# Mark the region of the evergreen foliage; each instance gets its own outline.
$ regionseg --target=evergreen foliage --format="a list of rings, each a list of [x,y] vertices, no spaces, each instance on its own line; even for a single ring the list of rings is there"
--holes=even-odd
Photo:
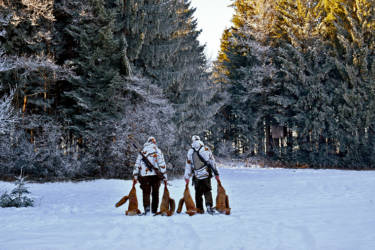
[[[179,41],[179,48],[177,52],[174,56],[170,68],[164,70],[169,72],[173,77],[166,90],[167,95],[175,107],[176,111],[174,118],[177,128],[178,139],[176,147],[186,150],[186,146],[191,144],[191,135],[195,134],[199,134],[203,135],[212,125],[212,118],[217,111],[220,102],[214,100],[217,90],[215,85],[210,84],[209,74],[206,61],[204,54],[204,47],[199,44],[197,39],[201,31],[197,31],[197,23],[193,16],[195,9],[191,9],[189,1],[182,1],[178,11],[179,15],[179,27],[174,35]]]
[[[215,101],[216,90],[209,83],[209,76],[203,51],[197,40],[199,33],[188,1],[174,0],[128,1],[92,0],[88,1],[68,0],[51,1],[19,0],[15,1],[0,1],[1,14],[0,19],[1,30],[0,37],[1,53],[0,64],[1,96],[16,109],[20,110],[19,119],[12,123],[10,113],[4,113],[2,124],[13,124],[12,129],[4,130],[0,143],[1,178],[10,178],[22,168],[30,178],[46,180],[53,179],[103,177],[129,177],[134,159],[132,154],[136,154],[126,136],[134,135],[141,144],[150,134],[156,137],[169,162],[169,168],[178,173],[179,169],[171,166],[182,166],[185,154],[184,147],[190,143],[190,133],[203,133],[210,125],[209,116],[213,115],[220,104]],[[9,99],[10,89],[15,89],[15,96]]]
[[[0,1],[0,87],[0,174],[2,178],[9,178],[22,169],[30,178],[49,179],[104,177],[122,178],[130,175],[136,152],[129,138],[134,138],[141,145],[149,135],[155,136],[169,163],[168,168],[175,173],[180,172],[192,134],[198,134],[213,143],[216,152],[225,158],[226,152],[242,156],[260,156],[297,166],[373,168],[375,139],[375,23],[374,2],[364,0],[280,0],[274,1],[252,0],[234,0],[233,26],[225,30],[222,36],[221,51],[212,71],[207,66],[204,49],[197,40],[200,33],[193,15],[195,11],[188,0],[93,0],[85,1],[71,0],[17,0],[12,1]]]
[[[234,5],[236,11],[230,36],[223,41],[222,54],[217,63],[216,72],[218,82],[226,85],[231,98],[222,113],[217,119],[222,125],[224,145],[228,140],[234,143],[237,154],[244,155],[260,155],[294,165],[308,165],[316,167],[372,168],[373,145],[372,126],[374,119],[374,68],[373,64],[374,56],[374,4],[369,1],[318,1],[301,0],[295,1],[281,0],[267,6],[267,1],[256,1],[248,7],[248,1],[236,1]],[[262,11],[269,9],[264,17],[257,9],[258,5]],[[223,35],[227,37],[228,30]]]
[[[73,49],[73,53],[77,56],[73,59],[64,62],[73,68],[78,77],[71,78],[66,84],[70,86],[63,92],[62,97],[64,104],[67,108],[62,109],[64,120],[67,124],[68,128],[75,134],[79,136],[85,136],[97,127],[100,122],[105,122],[111,119],[119,111],[116,105],[116,92],[123,80],[118,72],[121,70],[113,65],[120,65],[120,58],[118,52],[120,49],[119,41],[114,38],[114,14],[112,10],[105,8],[104,1],[96,0],[88,1],[89,4],[76,11],[82,12],[85,11],[85,15],[81,14],[77,22],[67,26],[65,29],[76,44]]]
[[[21,170],[21,175],[17,177],[15,183],[16,187],[12,190],[10,194],[6,193],[8,192],[3,193],[0,197],[0,207],[4,207],[2,208],[9,207],[26,207],[33,206],[34,204],[34,200],[28,196],[30,193],[25,185],[25,177],[22,176],[22,172]]]
[[[243,13],[236,13],[234,19],[234,26],[230,32],[227,42],[227,46],[223,47],[226,59],[222,61],[219,60],[216,65],[217,80],[222,79],[227,86],[227,91],[229,94],[228,102],[222,109],[222,113],[217,116],[219,123],[225,126],[219,130],[224,136],[222,142],[225,144],[228,139],[234,143],[237,155],[245,152],[253,154],[256,152],[265,151],[262,145],[265,138],[262,134],[264,122],[267,122],[266,127],[269,127],[269,111],[266,102],[266,98],[268,94],[263,91],[273,91],[272,83],[271,79],[275,73],[272,61],[272,50],[268,43],[268,37],[271,33],[273,25],[272,14],[272,4],[265,2],[260,2],[236,1],[234,5],[237,12],[245,12]],[[250,137],[253,142],[250,146],[249,142]]]

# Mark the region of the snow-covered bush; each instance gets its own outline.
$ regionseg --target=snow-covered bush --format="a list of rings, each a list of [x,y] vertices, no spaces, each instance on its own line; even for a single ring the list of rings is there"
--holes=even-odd
[[[66,144],[64,131],[61,125],[52,119],[41,115],[25,115],[21,123],[17,123],[17,128],[9,134],[0,135],[0,177],[4,179],[9,179],[21,171],[32,179],[47,180],[56,180],[78,178],[83,178],[86,176],[91,176],[93,170],[91,165],[87,164],[89,155],[82,153],[79,158],[74,150],[75,146]],[[31,136],[30,131],[34,131]]]
[[[22,171],[21,169],[21,174],[16,179],[15,183],[16,187],[8,194],[7,192],[3,193],[0,197],[0,206],[4,208],[5,207],[24,207],[33,206],[34,204],[34,200],[26,195],[30,194],[30,193],[25,185],[25,177],[22,176]]]

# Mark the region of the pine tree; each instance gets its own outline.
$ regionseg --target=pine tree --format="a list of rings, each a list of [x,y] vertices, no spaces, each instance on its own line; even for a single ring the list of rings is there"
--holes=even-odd
[[[264,1],[236,1],[234,4],[236,12],[233,19],[234,27],[224,33],[222,44],[222,52],[226,56],[221,56],[216,64],[215,72],[216,82],[220,81],[225,84],[229,84],[228,90],[230,97],[230,101],[222,111],[225,114],[217,116],[220,120],[227,120],[227,126],[219,130],[224,134],[224,138],[234,141],[238,154],[247,151],[263,151],[263,141],[266,135],[262,135],[262,130],[254,129],[254,123],[263,123],[268,115],[262,114],[260,110],[258,112],[263,118],[254,114],[265,98],[266,92],[262,93],[258,90],[264,89],[264,85],[269,84],[273,66],[271,65],[270,54],[269,41],[274,28],[274,4]],[[249,147],[250,139],[253,146]],[[250,131],[254,132],[250,136]]]
[[[29,176],[37,178],[79,178],[91,176],[118,176],[129,174],[115,169],[116,163],[111,155],[121,149],[114,149],[115,143],[122,141],[118,124],[133,124],[142,111],[153,114],[152,125],[139,122],[144,127],[161,136],[161,147],[166,149],[172,163],[182,162],[183,157],[182,150],[190,140],[191,133],[203,134],[211,124],[210,117],[218,110],[220,96],[216,94],[216,87],[211,85],[203,51],[204,47],[199,45],[197,38],[200,32],[196,30],[196,22],[193,18],[194,9],[190,8],[189,2],[178,0],[124,1],[92,0],[84,2],[76,0],[39,1],[35,0],[1,1],[0,25],[1,61],[7,62],[7,67],[1,67],[0,74],[3,86],[18,84],[13,105],[23,111],[22,120],[11,138],[13,147],[7,142],[1,141],[3,169],[6,175],[23,167]],[[158,96],[154,102],[144,101],[150,98],[154,100],[155,96],[147,91],[156,91]],[[9,89],[3,88],[0,96],[9,93]],[[166,133],[159,131],[158,127],[165,128]],[[131,128],[128,132],[133,133],[139,130]],[[133,90],[142,88],[141,94]],[[175,136],[176,125],[179,133]],[[131,110],[138,110],[134,115]]]
[[[153,83],[161,87],[171,103],[173,104],[176,110],[176,114],[173,119],[178,128],[178,138],[174,146],[180,150],[190,143],[190,138],[192,133],[201,133],[210,126],[208,116],[215,113],[215,105],[208,105],[215,91],[209,84],[208,74],[206,64],[206,60],[203,52],[205,47],[199,45],[198,38],[200,33],[197,29],[196,20],[192,19],[195,10],[190,7],[189,1],[173,0],[175,1],[154,1],[142,2],[137,6],[138,12],[143,13],[140,17],[140,25],[136,25],[134,30],[140,30],[143,40],[135,43],[142,43],[140,52],[134,59],[135,69],[142,70],[146,76],[151,78]],[[132,36],[138,36],[134,32]]]
[[[121,74],[121,51],[123,50],[121,37],[115,35],[116,31],[116,21],[120,10],[103,0],[92,0],[81,4],[76,3],[71,22],[64,28],[65,36],[71,37],[73,44],[64,48],[72,50],[70,55],[60,58],[63,63],[74,70],[76,77],[72,77],[64,83],[58,107],[60,111],[60,118],[68,132],[70,144],[85,148],[85,153],[81,148],[80,157],[86,157],[87,165],[94,174],[99,174],[97,166],[103,167],[106,153],[109,149],[108,144],[112,139],[114,129],[112,124],[114,120],[118,119],[122,108],[119,98],[125,81]]]
[[[69,25],[66,29],[73,38],[77,46],[74,48],[74,52],[77,56],[70,60],[65,61],[66,64],[73,68],[78,76],[70,79],[70,86],[64,92],[64,104],[70,103],[70,105],[64,105],[65,109],[62,110],[64,114],[64,120],[67,122],[68,128],[79,135],[83,135],[95,129],[99,125],[100,121],[107,121],[113,118],[119,110],[116,104],[116,95],[115,91],[121,84],[121,79],[118,67],[112,67],[115,65],[120,65],[120,57],[117,52],[120,51],[119,41],[114,38],[114,17],[115,13],[110,9],[105,8],[105,2],[101,0],[93,0],[88,2],[88,6],[81,6],[80,11],[87,11],[86,15],[81,15],[80,19],[76,23]]]
[[[337,114],[337,110],[334,97],[340,84],[341,83],[331,76],[335,73],[334,58],[330,56],[330,45],[322,42],[315,37],[306,37],[303,39],[292,38],[294,44],[303,45],[304,49],[299,46],[295,47],[289,44],[286,44],[278,49],[278,60],[282,69],[278,81],[280,81],[283,87],[279,95],[272,97],[272,101],[277,105],[279,105],[282,112],[278,114],[278,120],[290,130],[287,140],[288,147],[282,156],[287,161],[303,163],[320,166],[330,166],[338,164],[335,158],[335,133],[339,133],[336,118]],[[296,136],[291,135],[295,132]],[[297,146],[298,150],[294,150]]]
[[[216,89],[210,84],[209,75],[207,71],[206,60],[204,53],[204,46],[199,45],[198,37],[201,31],[197,31],[197,23],[193,16],[195,9],[191,9],[189,1],[182,1],[179,7],[179,22],[178,28],[173,35],[179,40],[179,48],[173,56],[170,69],[166,69],[167,72],[175,75],[173,81],[169,83],[166,89],[167,95],[176,108],[176,114],[174,118],[178,131],[178,148],[184,148],[190,144],[190,139],[192,134],[202,134],[212,125],[210,122],[211,118],[216,112],[217,106],[212,102]]]
[[[33,206],[34,202],[34,200],[26,196],[30,193],[25,185],[25,177],[22,176],[22,171],[21,169],[21,174],[16,179],[15,183],[16,187],[12,190],[10,194],[6,193],[6,192],[1,195],[0,198],[0,206],[4,208],[5,207],[24,207]]]
[[[352,0],[313,0],[313,5],[315,14],[320,21],[320,33],[324,38],[329,40],[335,42],[336,35],[337,31],[334,22],[338,19],[336,18],[341,18],[345,15],[342,7],[344,3],[352,2]]]
[[[143,28],[141,38],[144,37],[143,46],[142,46],[135,64],[138,68],[142,69],[147,76],[153,79],[154,82],[166,89],[170,83],[175,80],[175,75],[168,70],[173,64],[173,59],[179,47],[180,41],[179,37],[175,36],[174,33],[177,32],[179,23],[178,18],[178,0],[155,0],[144,2],[143,8],[145,27]]]
[[[52,25],[54,20],[53,11],[53,0],[38,1],[36,0],[14,0],[12,1],[2,1],[0,4],[0,19],[2,20],[0,23],[1,30],[0,41],[3,47],[8,55],[21,55],[25,56],[36,55],[47,55],[50,53],[52,36],[51,38]]]
[[[338,119],[342,125],[343,129],[343,133],[339,136],[340,152],[344,158],[344,163],[349,164],[355,167],[361,167],[371,165],[371,157],[373,150],[371,141],[367,141],[373,136],[369,136],[369,130],[372,126],[374,119],[374,102],[375,56],[374,52],[375,44],[375,21],[374,3],[362,0],[357,0],[343,6],[344,18],[338,18],[335,24],[337,31],[337,35],[338,45],[336,49],[336,64],[340,79],[345,83],[341,95],[342,97],[339,102]]]
[[[17,90],[16,95],[17,100],[15,103],[17,107],[28,113],[43,113],[52,112],[51,106],[53,105],[55,93],[54,91],[56,81],[66,76],[67,72],[56,65],[53,56],[53,49],[52,38],[54,17],[53,12],[53,0],[42,1],[30,0],[16,0],[14,1],[2,1],[0,4],[0,27],[1,25],[0,45],[2,52],[6,56],[12,61],[13,66],[6,71],[1,72],[1,78],[3,84]]]

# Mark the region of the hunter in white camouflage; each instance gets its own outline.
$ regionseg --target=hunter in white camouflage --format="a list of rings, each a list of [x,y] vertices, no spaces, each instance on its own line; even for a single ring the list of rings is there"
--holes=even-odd
[[[195,186],[195,196],[197,209],[199,213],[204,213],[203,204],[203,200],[202,196],[204,195],[205,199],[206,207],[208,213],[212,214],[213,212],[212,207],[213,205],[211,189],[211,178],[214,173],[216,181],[219,181],[219,174],[217,169],[215,160],[211,151],[208,147],[207,148],[196,134],[192,138],[192,146],[189,150],[187,154],[187,158],[185,166],[185,175],[184,173],[185,182],[188,184],[191,176],[193,176],[193,183]]]
[[[165,184],[167,184],[167,177],[166,166],[163,154],[157,146],[155,137],[149,137],[144,146],[141,152],[139,152],[134,168],[133,173],[133,181],[135,184],[139,180],[141,188],[143,192],[143,203],[145,214],[148,214],[150,211],[150,195],[152,195],[152,199],[151,210],[154,215],[157,211],[159,202],[159,191],[161,179],[162,178]],[[158,176],[157,172],[161,173],[161,178]]]

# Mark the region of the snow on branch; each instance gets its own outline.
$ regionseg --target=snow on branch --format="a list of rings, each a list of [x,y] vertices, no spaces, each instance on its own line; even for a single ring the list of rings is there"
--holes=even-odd
[[[1,49],[0,52],[0,73],[5,72],[11,70],[23,69],[24,71],[23,76],[28,74],[33,71],[41,69],[47,69],[55,72],[57,78],[64,78],[68,74],[72,76],[73,72],[69,69],[55,64],[50,58],[41,56],[23,57],[9,56],[5,55]]]
[[[14,95],[14,90],[12,90],[11,93],[0,98],[0,134],[4,134],[8,132],[10,129],[12,124],[17,123],[15,122],[19,119],[18,118],[14,109],[11,102],[12,102]]]
[[[54,21],[55,19],[54,15],[53,14],[53,7],[54,1],[52,0],[22,0],[22,4],[26,7],[28,19],[32,21],[32,25],[37,25],[39,21],[43,18],[50,21]],[[12,23],[18,24],[18,23],[21,19],[15,12],[12,19]]]
[[[127,85],[127,89],[134,92],[143,97],[147,97],[147,102],[148,102],[153,105],[166,106],[168,102],[163,95],[163,93],[162,89],[152,84],[148,81],[144,79],[139,79],[138,77],[134,76],[134,77],[127,79],[132,83]]]
[[[116,141],[112,147],[113,153],[116,157],[125,157],[123,150],[132,144],[129,142],[128,135],[132,135],[139,142],[143,142],[147,137],[151,135],[155,136],[160,143],[160,146],[165,149],[172,145],[175,139],[176,128],[173,122],[170,122],[175,111],[173,107],[163,95],[162,89],[156,85],[151,84],[149,80],[142,78],[132,77],[134,78],[129,78],[126,87],[127,91],[138,97],[138,101],[133,101],[128,98],[124,99],[125,110],[122,119],[114,124],[116,132],[115,133]]]

